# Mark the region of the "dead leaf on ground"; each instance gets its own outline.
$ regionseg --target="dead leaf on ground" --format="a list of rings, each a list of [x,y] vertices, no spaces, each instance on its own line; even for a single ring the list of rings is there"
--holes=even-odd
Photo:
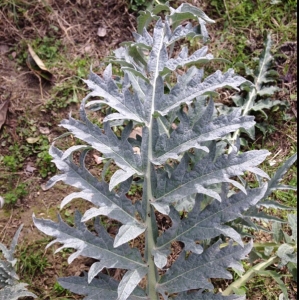
[[[97,31],[97,35],[100,37],[102,37],[106,36],[107,32],[106,28],[102,27],[99,27]]]
[[[138,127],[138,126],[134,128],[130,134],[129,137],[132,138],[136,139],[136,135],[142,136],[142,127]]]
[[[101,164],[103,162],[103,158],[97,155],[93,155],[93,156],[95,160],[96,164]]]
[[[133,147],[134,154],[140,154],[141,152],[140,153],[140,148],[138,147]]]
[[[1,129],[6,120],[9,103],[9,100],[4,101],[1,105],[0,103],[0,129]]]
[[[30,45],[28,43],[28,54],[26,62],[29,68],[34,74],[43,78],[49,81],[52,81],[53,77],[53,76],[50,71],[46,68],[43,62],[34,51]]]
[[[9,48],[8,45],[4,44],[0,44],[0,54],[5,54],[9,52]]]
[[[48,135],[50,133],[50,129],[47,127],[39,127],[39,129],[40,133]]]
[[[36,143],[39,139],[39,137],[30,137],[26,139],[27,143],[32,144]]]
[[[32,173],[37,169],[30,164],[32,163],[28,163],[26,166],[25,171],[27,173]]]

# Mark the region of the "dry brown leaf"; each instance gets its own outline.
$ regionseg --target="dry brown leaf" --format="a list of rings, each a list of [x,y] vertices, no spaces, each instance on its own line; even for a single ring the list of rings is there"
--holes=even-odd
[[[8,45],[2,44],[0,46],[0,54],[5,54],[5,53],[9,52],[9,48]]]
[[[100,156],[96,155],[93,155],[93,156],[95,160],[96,164],[101,164],[103,160]]]
[[[26,139],[27,143],[32,144],[36,143],[39,139],[39,137],[30,137]]]
[[[34,51],[30,45],[28,43],[28,54],[26,62],[30,70],[36,75],[42,77],[47,80],[50,81],[53,79],[53,75],[51,73],[45,66],[43,62]]]
[[[0,129],[1,129],[6,120],[9,103],[9,100],[4,101],[1,105],[0,103]]]
[[[48,135],[50,133],[50,129],[47,127],[39,127],[39,129],[40,133]]]
[[[142,127],[138,127],[138,126],[134,128],[130,134],[129,137],[132,138],[136,139],[136,135],[142,136]]]
[[[37,169],[30,164],[32,163],[29,163],[26,165],[25,172],[30,173],[32,173]]]

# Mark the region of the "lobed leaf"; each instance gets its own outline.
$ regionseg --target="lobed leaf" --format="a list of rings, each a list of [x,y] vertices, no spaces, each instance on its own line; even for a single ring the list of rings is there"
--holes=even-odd
[[[106,70],[107,75],[103,79],[99,76],[92,72],[90,72],[89,79],[84,81],[88,86],[88,88],[92,90],[85,99],[86,100],[91,97],[103,97],[103,100],[98,100],[97,103],[102,103],[107,104],[111,107],[118,111],[117,118],[120,119],[130,120],[142,123],[144,122],[144,111],[142,103],[136,94],[133,98],[127,87],[121,94],[118,87],[115,82],[112,78],[112,74],[110,70],[113,68],[109,64]],[[109,118],[105,117],[104,121],[115,119],[110,116]]]
[[[60,126],[61,126],[67,129],[76,137],[86,142],[93,148],[104,154],[106,158],[112,158],[115,162],[123,171],[127,175],[123,177],[125,180],[135,173],[141,175],[142,173],[141,159],[139,155],[135,153],[132,146],[128,141],[129,134],[131,133],[132,127],[132,121],[128,124],[122,134],[121,140],[116,136],[110,128],[109,123],[105,123],[104,126],[105,133],[97,126],[93,124],[88,120],[84,109],[84,105],[81,105],[80,113],[84,123],[78,121],[70,117],[69,120],[63,120]]]
[[[9,286],[5,286],[4,288],[0,290],[0,299],[4,299],[3,300],[7,299],[12,300],[16,300],[22,297],[30,297],[37,298],[37,296],[31,292],[27,290],[26,286],[29,284],[21,283],[17,283],[19,284]]]
[[[235,131],[241,127],[247,129],[254,125],[253,117],[249,117],[241,116],[241,110],[236,110],[232,113],[228,115],[213,118],[214,104],[211,99],[207,107],[197,106],[193,109],[190,108],[188,114],[181,110],[178,114],[180,122],[176,129],[172,131],[170,135],[166,134],[159,134],[157,121],[155,121],[153,129],[154,133],[157,137],[154,141],[154,155],[152,162],[155,164],[163,164],[168,158],[178,159],[180,154],[192,148],[196,148],[209,151],[206,146],[203,146],[203,142],[216,140],[230,133]]]
[[[293,164],[296,162],[297,158],[297,153],[296,153],[293,155],[284,162],[277,170],[274,175],[270,180],[268,183],[268,188],[266,193],[264,197],[265,199],[274,191],[278,189],[279,189],[289,188],[286,186],[279,185],[279,183],[283,178],[283,177]]]
[[[77,294],[86,296],[83,300],[98,300],[117,299],[118,295],[117,291],[119,282],[115,280],[111,277],[101,273],[98,274],[98,278],[94,278],[89,284],[88,277],[85,272],[84,277],[66,277],[58,279],[59,284],[66,289],[68,289],[72,292]],[[137,287],[127,299],[130,300],[146,300],[147,298],[145,292],[141,288]]]
[[[213,285],[209,281],[210,278],[218,278],[231,279],[232,275],[225,269],[229,267],[233,267],[239,270],[244,270],[238,260],[243,259],[250,251],[252,247],[252,243],[245,246],[244,248],[240,246],[232,246],[232,244],[222,249],[219,248],[221,241],[217,242],[207,249],[201,254],[196,254],[192,253],[187,256],[185,251],[183,251],[175,262],[161,278],[157,287],[157,290],[162,293],[173,293],[186,291],[194,289],[213,289]]]
[[[229,69],[227,72],[223,73],[218,70],[214,73],[206,78],[201,82],[197,80],[192,80],[188,79],[189,83],[185,85],[178,83],[171,89],[169,94],[164,95],[162,99],[157,97],[158,103],[155,103],[155,108],[161,115],[165,115],[172,110],[178,107],[183,103],[190,104],[197,96],[208,94],[220,88],[227,87],[233,88],[237,90],[240,85],[246,81],[246,79],[240,76],[235,75],[233,69]],[[185,77],[190,75],[188,74],[182,76],[182,80],[185,80]],[[198,77],[198,74],[194,75]]]
[[[58,214],[58,224],[50,220],[38,219],[33,216],[33,220],[36,227],[41,231],[48,235],[55,237],[56,239],[49,243],[47,246],[48,247],[57,242],[64,244],[54,252],[58,252],[64,248],[72,248],[78,250],[70,255],[67,262],[70,263],[80,255],[100,260],[100,261],[93,264],[89,272],[88,279],[89,283],[103,268],[119,268],[132,270],[140,268],[147,269],[146,265],[143,262],[140,254],[137,249],[132,249],[126,244],[114,249],[113,239],[101,225],[97,224],[97,236],[89,231],[84,223],[81,222],[81,214],[77,211],[74,219],[76,227],[71,227],[64,223],[60,216]]]
[[[48,182],[46,186],[48,189],[57,182],[61,180],[65,183],[81,190],[80,192],[75,192],[70,194],[64,198],[61,204],[61,208],[63,207],[75,198],[82,198],[101,208],[97,209],[93,208],[87,211],[82,220],[86,221],[91,218],[100,215],[104,215],[117,220],[125,224],[127,233],[126,238],[123,235],[123,229],[119,231],[121,235],[117,235],[117,245],[124,243],[136,237],[145,230],[145,226],[135,218],[137,212],[132,203],[126,196],[124,192],[119,195],[111,191],[108,184],[104,182],[99,182],[98,179],[91,175],[85,167],[84,163],[86,151],[81,154],[80,159],[80,166],[78,166],[72,162],[70,158],[66,158],[62,160],[63,156],[63,152],[51,145],[50,153],[54,159],[53,160],[59,170],[64,172],[61,174],[53,176]],[[126,187],[127,191],[130,187],[132,178],[123,183]]]
[[[213,238],[222,234],[233,239],[242,246],[243,244],[241,237],[233,228],[224,224],[241,216],[243,212],[251,206],[256,204],[263,196],[267,188],[265,184],[262,188],[247,190],[247,195],[245,195],[241,192],[235,194],[230,197],[226,196],[227,190],[222,197],[222,202],[214,201],[202,210],[200,209],[203,200],[203,195],[197,194],[195,200],[195,204],[192,210],[188,213],[188,217],[181,219],[180,215],[175,209],[171,208],[170,215],[172,222],[172,227],[165,231],[157,240],[156,246],[152,254],[154,255],[156,264],[159,268],[163,268],[162,262],[167,262],[167,255],[169,254],[171,244],[176,241],[181,241],[185,245],[184,250],[199,254],[203,252],[203,247],[196,242]]]
[[[165,214],[169,214],[169,204],[174,203],[183,197],[196,193],[201,193],[209,196],[221,201],[219,194],[208,187],[210,185],[223,182],[231,183],[246,194],[245,187],[235,180],[230,179],[230,177],[242,175],[246,170],[264,177],[268,178],[268,175],[256,167],[259,164],[270,154],[265,150],[254,150],[241,154],[237,154],[233,152],[228,155],[223,154],[215,158],[212,151],[194,165],[190,171],[188,169],[190,161],[188,154],[185,154],[178,165],[170,173],[162,170],[156,170],[155,174],[156,178],[153,188],[154,198],[151,203],[156,209]]]

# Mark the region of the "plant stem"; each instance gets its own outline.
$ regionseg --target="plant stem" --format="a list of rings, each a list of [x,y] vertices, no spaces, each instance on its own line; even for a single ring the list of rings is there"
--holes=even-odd
[[[151,170],[152,148],[152,116],[151,118],[149,131],[148,142],[148,159],[146,173],[145,177],[146,177],[146,225],[147,229],[146,234],[146,241],[145,250],[146,258],[148,266],[148,278],[147,286],[149,299],[154,300],[158,300],[159,297],[156,291],[157,277],[157,272],[155,264],[153,258],[152,254],[152,250],[155,246],[154,233],[154,228],[152,222],[154,211],[151,206],[150,200],[153,199],[151,182]]]
[[[150,118],[148,126],[149,130],[148,139],[148,157],[145,177],[146,181],[146,225],[147,229],[146,233],[145,250],[145,254],[148,266],[148,280],[147,285],[148,295],[149,299],[154,300],[158,300],[160,295],[156,292],[157,278],[157,271],[152,254],[152,250],[154,249],[155,245],[153,220],[154,216],[154,210],[151,206],[151,200],[154,198],[152,192],[151,172],[152,172],[151,162],[153,158],[153,125],[154,103],[154,99],[158,69],[156,75],[154,79],[153,90],[153,96],[152,101]]]
[[[275,263],[278,259],[277,255],[273,257],[269,258],[267,261],[259,263],[247,271],[242,277],[235,281],[225,289],[222,293],[223,296],[227,296],[233,293],[233,288],[239,289],[237,288],[239,288],[252,278],[252,276],[254,276],[256,272],[263,270],[264,270],[269,266]]]

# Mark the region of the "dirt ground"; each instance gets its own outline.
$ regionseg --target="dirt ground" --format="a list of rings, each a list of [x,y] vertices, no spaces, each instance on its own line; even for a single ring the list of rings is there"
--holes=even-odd
[[[61,70],[54,65],[49,69],[55,78],[50,83],[44,80],[40,81],[22,61],[26,42],[32,40],[49,36],[61,41],[61,48],[67,49],[66,53],[68,61],[73,61],[79,57],[83,59],[93,57],[93,67],[99,65],[104,58],[123,41],[131,40],[131,32],[135,31],[136,21],[135,16],[127,10],[126,0],[102,0],[96,1],[86,0],[60,0],[32,1],[28,0],[25,5],[26,13],[13,14],[13,7],[7,6],[0,6],[0,103],[10,100],[6,122],[0,133],[0,152],[2,156],[9,155],[8,145],[21,145],[24,141],[24,137],[20,136],[17,129],[27,120],[32,120],[37,128],[49,128],[44,134],[50,143],[63,132],[57,126],[59,121],[67,117],[71,109],[75,111],[79,104],[73,104],[65,108],[50,110],[45,108],[46,102],[56,84],[74,75],[71,71]],[[28,183],[28,195],[18,200],[16,205],[4,210],[0,210],[0,242],[8,245],[20,224],[25,224],[20,236],[19,244],[34,247],[35,241],[43,241],[40,247],[44,248],[49,240],[34,227],[32,221],[32,214],[38,217],[56,219],[57,208],[63,198],[70,193],[71,188],[58,184],[46,192],[43,188],[47,178],[42,178],[36,170],[36,156],[24,157],[23,169],[15,171],[13,176],[9,173],[0,170],[0,196],[4,191],[4,182],[10,180]],[[43,274],[38,275],[35,279],[35,292],[40,295],[41,299],[53,299],[50,292],[58,276],[78,275],[89,268],[91,262],[85,259],[77,259],[69,266],[66,261],[67,257],[53,256],[55,247],[41,251],[47,256],[48,266]],[[86,204],[79,201],[74,201],[72,208],[66,213],[70,214],[77,208],[84,209]],[[285,144],[281,136],[277,136],[283,150],[289,149],[290,145]],[[292,103],[290,112],[297,113],[296,107]],[[82,299],[78,295],[67,299]],[[2,134],[5,128],[5,138]]]

